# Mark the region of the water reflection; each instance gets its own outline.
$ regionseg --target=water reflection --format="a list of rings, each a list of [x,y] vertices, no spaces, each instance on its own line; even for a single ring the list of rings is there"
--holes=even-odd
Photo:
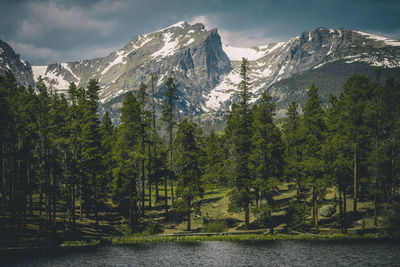
[[[47,251],[39,250],[23,251],[2,259],[0,265],[5,263],[20,266],[289,266],[297,265],[304,266],[341,266],[345,265],[360,266],[369,266],[373,265],[386,266],[400,266],[400,244],[386,241],[368,240],[322,241],[324,240],[302,241],[296,240],[278,241],[252,240],[254,241],[226,242],[190,242],[168,243],[151,243],[127,246],[117,246],[103,247],[96,249],[68,249]]]

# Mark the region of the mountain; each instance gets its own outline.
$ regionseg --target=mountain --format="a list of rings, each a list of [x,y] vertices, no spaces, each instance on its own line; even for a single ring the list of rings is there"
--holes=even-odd
[[[222,44],[217,29],[208,30],[201,24],[191,25],[185,22],[181,22],[148,34],[134,36],[128,44],[104,57],[94,59],[52,64],[45,66],[32,66],[34,79],[41,75],[47,84],[61,92],[65,92],[70,82],[74,82],[79,86],[86,86],[90,78],[98,79],[101,86],[100,98],[102,109],[111,111],[114,121],[118,123],[119,108],[126,92],[138,89],[141,83],[147,83],[151,73],[157,73],[159,77],[156,95],[161,104],[168,76],[173,76],[177,89],[179,112],[184,116],[191,114],[207,125],[224,120],[224,113],[236,99],[237,85],[240,81],[240,66],[242,57],[248,58],[250,65],[251,90],[252,95],[251,102],[256,102],[262,91],[267,90],[277,104],[278,115],[284,115],[288,105],[292,100],[304,104],[307,89],[313,82],[319,87],[323,102],[326,103],[330,94],[339,94],[346,79],[351,75],[357,73],[373,77],[375,67],[382,67],[383,78],[391,76],[396,78],[400,77],[400,41],[354,30],[318,28],[312,31],[307,31],[284,42],[280,42],[249,48],[240,48]]]
[[[13,49],[6,43],[0,40],[0,75],[4,75],[7,70],[11,70],[17,81],[21,85],[26,87],[35,85],[33,77],[32,70],[30,63],[25,61],[21,59],[19,55],[15,53]]]
[[[400,41],[395,40],[354,30],[318,28],[313,31],[307,31],[285,42],[274,43],[269,45],[250,48],[236,48],[224,45],[223,48],[230,59],[234,69],[225,76],[221,83],[206,96],[206,107],[210,111],[227,109],[235,97],[235,86],[240,79],[240,61],[242,57],[248,57],[250,65],[250,76],[252,84],[250,88],[253,95],[251,101],[256,101],[263,90],[267,90],[277,104],[278,113],[284,114],[289,103],[295,101],[304,104],[307,89],[313,83],[320,87],[320,91],[323,101],[327,101],[330,94],[338,94],[342,89],[343,84],[350,75],[357,73],[373,76],[375,67],[383,67],[383,76],[400,77]]]
[[[190,25],[185,22],[180,22],[164,29],[143,35],[136,36],[126,45],[121,49],[113,52],[106,57],[75,62],[51,64],[47,66],[34,66],[33,70],[35,78],[42,75],[47,83],[62,92],[68,88],[69,82],[74,82],[79,86],[85,86],[91,78],[98,79],[101,85],[100,100],[104,108],[112,111],[114,119],[116,119],[123,95],[128,91],[138,89],[141,83],[147,83],[151,73],[157,73],[159,78],[156,96],[162,100],[166,86],[167,77],[173,76],[177,90],[179,108],[184,116],[191,112],[198,113],[202,112],[202,97],[219,83],[221,78],[232,70],[231,63],[222,49],[221,39],[216,29],[208,30],[201,24]]]

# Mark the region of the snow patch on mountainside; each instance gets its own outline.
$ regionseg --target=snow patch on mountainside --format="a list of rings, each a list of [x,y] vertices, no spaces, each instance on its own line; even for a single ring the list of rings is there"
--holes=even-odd
[[[123,63],[124,64],[126,64],[126,61],[123,61],[125,54],[123,50],[120,50],[116,52],[117,57],[111,62],[109,64],[101,73],[103,75],[112,67],[115,65]]]
[[[61,91],[68,89],[70,83],[64,79],[62,75],[56,73],[54,69],[52,72],[47,72],[45,77],[49,79],[49,84],[55,88]],[[64,90],[62,90],[63,88]]]
[[[285,42],[279,42],[275,44],[271,44],[264,46],[262,46],[258,47],[264,51],[264,53],[270,53],[281,47],[287,43]],[[268,49],[264,50],[263,49],[267,48]],[[271,48],[268,48],[269,47]]]
[[[42,76],[42,78],[44,78],[46,73],[47,67],[48,66],[32,66],[32,70],[35,82],[39,78],[37,77]]]
[[[205,110],[217,110],[220,108],[221,104],[225,102],[231,98],[241,80],[240,74],[236,70],[232,70],[229,74],[223,77],[221,82],[217,86],[211,90],[209,94],[205,97],[207,100],[205,104]]]
[[[163,58],[174,54],[178,47],[178,40],[172,40],[172,33],[168,32],[166,33],[165,33],[163,38],[164,46],[159,50],[155,52],[151,55],[154,58]]]
[[[248,48],[234,47],[226,45],[223,45],[223,49],[226,54],[230,60],[236,61],[240,61],[243,59],[241,58],[246,58],[249,60],[256,60],[264,56],[266,52],[260,51],[255,50],[257,49],[252,48]]]
[[[385,37],[372,34],[367,33],[360,31],[352,31],[361,35],[366,36],[368,37],[366,38],[372,39],[377,41],[381,41],[385,44],[391,46],[400,46],[400,41],[398,40],[393,39]]]
[[[61,65],[64,69],[68,70],[71,74],[78,82],[79,84],[80,78],[77,76],[76,76],[68,65],[67,63],[61,63]]]

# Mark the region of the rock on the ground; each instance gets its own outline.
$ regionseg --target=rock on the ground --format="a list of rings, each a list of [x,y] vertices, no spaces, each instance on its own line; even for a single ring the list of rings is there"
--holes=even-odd
[[[320,208],[319,213],[322,216],[327,217],[331,217],[336,211],[335,207],[334,207],[331,205],[325,205]]]

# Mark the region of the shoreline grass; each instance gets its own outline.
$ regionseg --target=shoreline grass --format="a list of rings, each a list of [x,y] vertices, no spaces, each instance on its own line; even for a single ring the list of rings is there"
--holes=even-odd
[[[181,242],[191,242],[214,241],[241,241],[264,240],[345,240],[354,239],[352,240],[361,239],[386,239],[379,237],[378,233],[360,235],[356,234],[314,234],[306,233],[304,234],[276,234],[272,235],[268,234],[267,235],[261,234],[251,234],[229,235],[223,234],[207,235],[185,236],[174,235],[164,236],[129,236],[115,237],[111,239],[111,245],[125,245],[145,243]]]

